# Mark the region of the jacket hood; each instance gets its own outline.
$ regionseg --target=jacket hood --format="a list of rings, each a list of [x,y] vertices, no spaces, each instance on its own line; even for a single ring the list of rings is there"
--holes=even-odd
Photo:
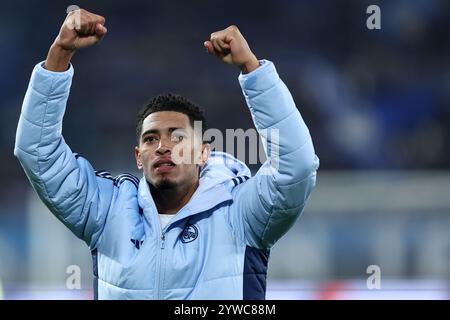
[[[247,166],[241,161],[231,155],[230,154],[218,151],[212,151],[205,165],[201,168],[199,186],[192,197],[189,206],[192,207],[203,207],[207,204],[202,196],[207,191],[209,200],[220,201],[226,200],[232,196],[226,194],[229,189],[226,186],[229,182],[231,186],[235,185],[232,179],[241,176],[251,177],[251,172]],[[146,178],[143,176],[139,185],[139,195],[138,197],[141,208],[152,208],[156,210]],[[212,191],[217,194],[213,195]]]
[[[202,168],[200,175],[200,184],[205,183],[214,185],[228,181],[238,176],[244,176],[251,177],[251,172],[247,166],[241,161],[229,154],[224,152],[218,151],[212,151],[210,155],[206,164]]]

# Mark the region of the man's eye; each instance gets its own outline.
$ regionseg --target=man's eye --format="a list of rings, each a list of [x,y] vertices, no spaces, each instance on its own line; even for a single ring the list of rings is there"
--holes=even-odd
[[[149,136],[147,137],[146,137],[142,140],[145,142],[151,142],[155,141],[155,137]]]

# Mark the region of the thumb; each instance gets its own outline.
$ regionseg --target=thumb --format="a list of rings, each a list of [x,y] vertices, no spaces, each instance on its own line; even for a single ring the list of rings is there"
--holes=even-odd
[[[93,35],[83,37],[79,37],[76,41],[75,47],[78,49],[89,47],[101,41],[106,33],[106,28],[98,31],[100,34],[97,33],[97,26],[96,28],[96,33]]]
[[[212,43],[210,42],[212,41],[206,41],[204,42],[204,46],[206,49],[207,53],[211,54],[215,54],[215,51]]]
[[[95,27],[95,32],[97,36],[102,37],[107,33],[107,28],[101,24],[99,23],[97,23]]]

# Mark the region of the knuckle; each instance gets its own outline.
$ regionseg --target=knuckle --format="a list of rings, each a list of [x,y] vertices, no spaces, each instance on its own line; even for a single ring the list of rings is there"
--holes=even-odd
[[[239,31],[238,27],[235,25],[230,25],[227,29],[233,32],[235,32]]]
[[[95,25],[95,20],[90,16],[89,15],[86,19],[86,23],[88,27],[93,27],[91,26]]]
[[[97,22],[104,23],[105,19],[104,17],[100,15],[95,14],[91,17],[93,17],[93,21],[94,20]]]
[[[89,22],[89,20],[85,17],[81,17],[80,21],[80,25],[81,27],[85,27],[88,26]]]

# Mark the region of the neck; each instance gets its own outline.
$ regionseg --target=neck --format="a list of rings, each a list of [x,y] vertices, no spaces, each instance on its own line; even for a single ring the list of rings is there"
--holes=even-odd
[[[156,189],[150,184],[150,189],[156,206],[159,213],[166,214],[176,214],[181,208],[187,204],[196,190],[199,184],[198,179],[195,183],[186,187],[181,187],[166,189]]]

